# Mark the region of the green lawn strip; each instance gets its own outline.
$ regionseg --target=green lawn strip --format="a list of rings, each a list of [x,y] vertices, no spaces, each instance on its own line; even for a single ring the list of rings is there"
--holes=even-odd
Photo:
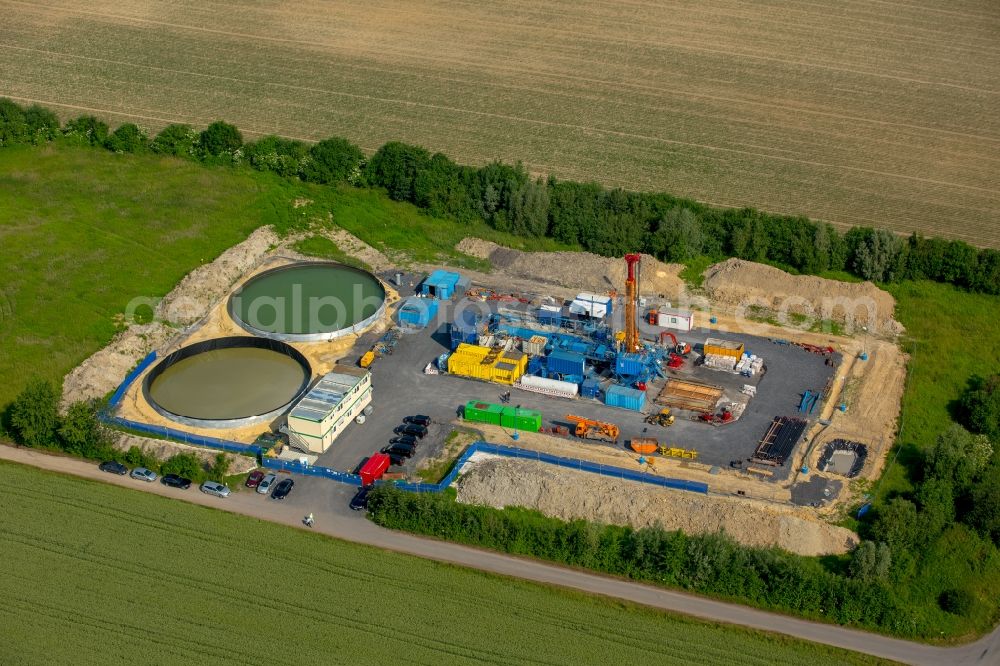
[[[332,240],[324,236],[312,235],[297,241],[293,248],[304,255],[320,258],[327,259],[366,270],[371,270],[370,266],[363,261],[342,251]]]
[[[788,664],[880,664],[883,660],[755,631],[711,624],[614,601],[487,574],[332,539],[324,536],[141,492],[0,462],[0,498],[5,527],[0,536],[6,564],[0,571],[5,649],[24,663],[134,663],[138,648],[145,663],[189,663],[195,660],[250,661],[275,647],[289,664],[346,661],[387,664],[400,658],[423,663],[527,663]]]

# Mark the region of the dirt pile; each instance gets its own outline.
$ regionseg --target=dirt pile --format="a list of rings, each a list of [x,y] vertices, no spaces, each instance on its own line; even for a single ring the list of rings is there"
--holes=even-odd
[[[194,454],[206,467],[214,464],[218,451],[186,445],[174,442],[142,437],[125,433],[117,433],[115,447],[122,451],[126,451],[134,446],[162,461],[179,454]],[[230,462],[229,474],[234,475],[246,473],[257,468],[256,460],[247,456],[226,454]]]
[[[476,238],[465,238],[456,247],[457,251],[490,261],[494,273],[517,279],[528,279],[542,285],[549,285],[602,294],[612,290],[623,291],[626,277],[626,265],[622,259],[602,257],[588,252],[527,252],[503,247],[491,242]],[[684,288],[684,283],[678,276],[683,267],[679,264],[665,264],[651,256],[643,254],[641,263],[640,288],[642,294],[676,299]]]
[[[487,505],[496,507],[521,506],[563,519],[581,518],[608,524],[630,525],[638,528],[659,525],[668,530],[681,530],[693,534],[724,532],[737,541],[748,546],[777,546],[794,553],[811,556],[848,552],[858,541],[858,537],[847,529],[809,520],[793,511],[782,512],[742,499],[697,495],[555,467],[538,462],[490,457],[471,462],[458,482],[458,500],[465,503]]]
[[[257,229],[244,241],[228,249],[212,262],[199,267],[187,274],[181,281],[156,307],[156,318],[181,326],[191,325],[205,315],[213,305],[226,294],[237,280],[260,262],[267,252],[278,244],[279,238],[270,226]]]
[[[778,313],[797,313],[848,325],[848,332],[866,326],[872,333],[893,336],[903,332],[902,326],[893,319],[895,304],[894,297],[869,282],[850,283],[810,276],[793,276],[774,267],[738,259],[730,259],[707,268],[703,288],[714,302],[741,308],[759,306]]]

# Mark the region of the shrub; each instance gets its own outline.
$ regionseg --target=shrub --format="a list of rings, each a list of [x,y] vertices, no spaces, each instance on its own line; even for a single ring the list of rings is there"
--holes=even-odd
[[[133,467],[144,467],[151,470],[156,471],[160,469],[160,462],[156,457],[143,451],[140,447],[132,445],[125,453],[123,457],[124,462]]]
[[[180,453],[172,456],[162,463],[160,469],[163,474],[173,474],[190,479],[193,481],[202,481],[206,478],[205,467],[201,460],[193,454],[187,453]]]
[[[243,144],[243,139],[239,130],[233,125],[221,121],[217,121],[210,124],[205,130],[200,133],[198,144],[200,149],[204,155],[216,157],[221,156],[234,156]]]
[[[153,152],[166,155],[191,158],[195,156],[198,134],[191,126],[182,124],[172,124],[164,128],[152,141],[150,147]]]
[[[47,381],[33,379],[11,404],[9,422],[16,442],[31,447],[51,446],[57,443],[56,434],[59,426],[58,405],[58,395],[53,385]]]
[[[63,129],[63,134],[69,139],[87,145],[97,146],[106,144],[109,129],[107,125],[93,116],[82,116],[67,122]]]
[[[322,183],[355,182],[359,177],[361,165],[364,159],[364,155],[358,147],[345,139],[339,138],[329,138],[321,141],[309,148],[309,159],[303,166],[301,173],[303,179],[310,182]]]
[[[97,405],[92,402],[76,402],[70,406],[59,427],[58,433],[61,447],[68,453],[92,459],[111,457],[112,449],[110,438],[106,430],[97,418]]]
[[[108,138],[104,145],[110,150],[117,153],[136,153],[145,152],[149,147],[149,141],[147,136],[137,125],[130,123],[125,123],[117,128]]]
[[[975,599],[971,592],[965,589],[948,589],[941,593],[938,600],[940,607],[947,612],[957,615],[963,616],[967,616],[974,605]]]

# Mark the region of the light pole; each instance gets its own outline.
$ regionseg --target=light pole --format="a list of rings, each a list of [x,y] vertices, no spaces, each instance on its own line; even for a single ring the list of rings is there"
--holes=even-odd
[[[867,326],[862,326],[863,336],[863,351],[861,356],[861,360],[865,361],[868,359],[867,348],[867,334],[868,330]]]
[[[517,430],[517,418],[519,405],[514,406],[514,431],[511,438],[515,441],[519,440],[519,434]]]

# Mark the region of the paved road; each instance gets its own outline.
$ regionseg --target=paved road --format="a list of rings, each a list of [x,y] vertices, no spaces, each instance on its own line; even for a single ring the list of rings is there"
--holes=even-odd
[[[306,498],[316,518],[315,530],[342,539],[494,573],[616,598],[709,620],[740,625],[852,650],[915,665],[984,666],[1000,663],[1000,627],[975,643],[951,648],[934,647],[850,629],[802,620],[731,604],[535,561],[382,529],[357,514],[332,508],[345,506],[351,494],[351,488],[319,479],[297,479],[296,490],[290,498]],[[100,472],[94,463],[0,445],[0,458],[81,477],[98,480],[301,528],[302,501],[276,502],[251,492],[238,492],[224,500],[202,494],[195,490],[181,491]]]

